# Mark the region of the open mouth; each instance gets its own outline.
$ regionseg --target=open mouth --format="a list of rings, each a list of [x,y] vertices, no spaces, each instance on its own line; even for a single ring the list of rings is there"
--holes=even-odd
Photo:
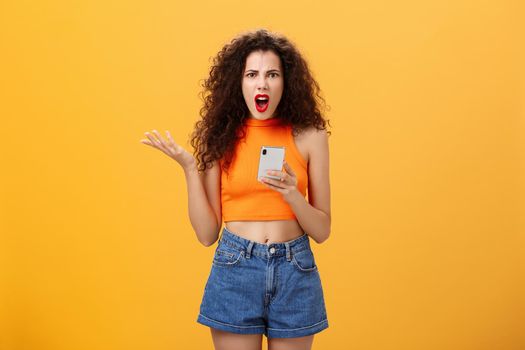
[[[268,108],[269,102],[269,96],[266,94],[257,94],[255,97],[255,105],[258,112],[264,112]]]

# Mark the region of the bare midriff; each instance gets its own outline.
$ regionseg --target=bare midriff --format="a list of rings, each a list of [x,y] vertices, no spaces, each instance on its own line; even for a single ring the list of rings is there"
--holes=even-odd
[[[301,236],[304,232],[297,220],[290,220],[255,221],[233,221],[225,222],[226,228],[231,232],[243,238],[264,244],[284,242],[292,240]]]

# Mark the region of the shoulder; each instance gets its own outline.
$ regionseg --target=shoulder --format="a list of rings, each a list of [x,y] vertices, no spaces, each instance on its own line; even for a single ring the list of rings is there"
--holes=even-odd
[[[317,142],[324,142],[328,140],[328,134],[326,129],[322,129],[320,130],[314,127],[309,127],[309,128],[305,130],[305,133],[310,140],[310,141]]]
[[[306,144],[308,148],[309,159],[310,158],[321,155],[322,156],[327,151],[328,147],[328,134],[326,129],[322,129],[320,130],[312,126],[304,130],[302,134],[302,138],[304,139],[304,144]]]

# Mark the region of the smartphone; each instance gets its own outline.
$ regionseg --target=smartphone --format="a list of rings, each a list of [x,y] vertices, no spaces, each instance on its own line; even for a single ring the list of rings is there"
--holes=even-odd
[[[262,146],[260,151],[259,160],[257,180],[261,180],[264,176],[278,180],[281,178],[278,176],[266,174],[266,170],[273,170],[282,171],[284,159],[285,159],[285,146]]]

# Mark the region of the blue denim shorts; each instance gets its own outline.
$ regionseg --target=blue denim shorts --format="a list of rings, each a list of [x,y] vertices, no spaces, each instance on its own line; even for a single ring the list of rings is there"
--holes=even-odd
[[[263,334],[268,338],[282,338],[301,337],[317,333],[328,327],[327,316],[319,272],[310,245],[309,236],[305,233],[292,241],[264,244],[246,239],[235,234],[224,227],[214,254],[211,271],[205,286],[197,322],[221,330],[241,334]]]

